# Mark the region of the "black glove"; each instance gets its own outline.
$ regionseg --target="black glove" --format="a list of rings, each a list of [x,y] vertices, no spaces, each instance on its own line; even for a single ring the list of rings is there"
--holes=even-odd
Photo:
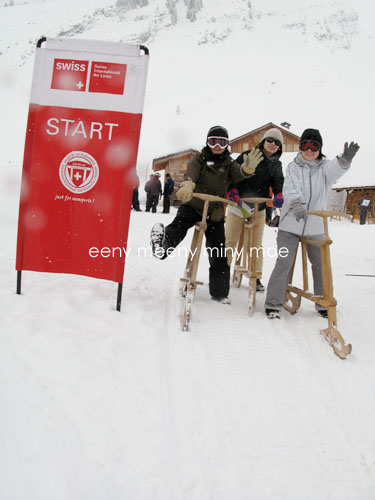
[[[344,146],[344,151],[341,156],[341,158],[345,163],[350,164],[352,160],[360,148],[358,144],[352,141],[349,146],[347,141]]]

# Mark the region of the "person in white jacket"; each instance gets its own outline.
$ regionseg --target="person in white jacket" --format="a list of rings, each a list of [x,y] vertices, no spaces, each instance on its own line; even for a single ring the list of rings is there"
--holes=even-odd
[[[283,188],[284,204],[281,211],[279,229],[277,238],[278,252],[278,257],[267,287],[267,293],[265,303],[265,311],[269,319],[280,318],[280,312],[284,303],[288,280],[300,240],[304,235],[313,240],[322,241],[324,234],[323,218],[306,213],[309,211],[324,210],[326,206],[328,195],[332,185],[349,169],[351,162],[360,147],[355,142],[345,143],[343,153],[332,160],[327,160],[322,152],[323,141],[319,130],[313,129],[306,129],[302,134],[299,147],[300,151],[294,160],[288,165]],[[307,245],[307,252],[312,268],[315,295],[323,295],[323,287],[320,248],[315,245]],[[316,305],[317,312],[323,316],[327,317],[327,310],[321,306]],[[288,250],[280,252],[281,247]]]

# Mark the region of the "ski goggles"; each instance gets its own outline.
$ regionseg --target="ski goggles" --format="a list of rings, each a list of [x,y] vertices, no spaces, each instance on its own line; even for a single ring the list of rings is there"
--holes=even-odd
[[[312,152],[316,152],[320,150],[322,148],[321,147],[320,143],[314,140],[307,140],[309,141],[304,141],[300,143],[299,148],[300,150],[306,152],[309,148]]]
[[[229,142],[229,139],[227,138],[211,136],[207,138],[207,144],[212,148],[216,147],[214,146],[219,146],[220,148],[224,148],[228,146]]]
[[[275,143],[275,145],[279,147],[281,146],[281,142],[277,139],[275,139],[272,137],[266,137],[265,140],[266,142],[271,143]]]

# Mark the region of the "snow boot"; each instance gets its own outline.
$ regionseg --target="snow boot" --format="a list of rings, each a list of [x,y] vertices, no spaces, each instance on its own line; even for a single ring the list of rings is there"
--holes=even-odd
[[[150,236],[150,242],[153,256],[161,260],[167,257],[166,247],[165,230],[164,225],[160,223],[156,223],[152,228]]]
[[[280,311],[275,309],[271,309],[267,308],[265,311],[268,319],[280,319],[281,315],[280,316]]]
[[[225,304],[230,305],[231,303],[231,301],[229,297],[217,297],[211,296],[211,299],[218,302],[222,304]]]
[[[264,286],[261,282],[260,279],[257,279],[256,282],[256,291],[259,292],[263,292],[265,291],[265,287]]]

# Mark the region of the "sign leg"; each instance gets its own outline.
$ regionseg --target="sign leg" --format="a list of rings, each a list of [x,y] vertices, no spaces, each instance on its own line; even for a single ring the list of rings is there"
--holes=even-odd
[[[116,310],[120,312],[121,310],[122,291],[123,284],[124,283],[118,283],[118,290],[117,297]]]
[[[16,293],[20,295],[21,293],[21,283],[22,275],[22,271],[17,271],[17,291]]]

